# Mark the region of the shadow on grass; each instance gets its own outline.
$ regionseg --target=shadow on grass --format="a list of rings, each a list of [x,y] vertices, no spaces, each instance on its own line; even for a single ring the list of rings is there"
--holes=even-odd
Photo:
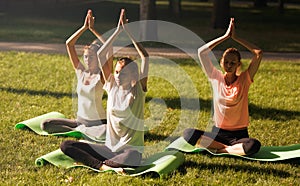
[[[48,96],[57,98],[68,97],[73,97],[73,94],[71,93],[55,92],[50,91],[34,90],[24,89],[8,88],[4,87],[0,87],[0,91],[3,91],[18,94],[26,94],[34,96]]]
[[[270,108],[263,108],[253,104],[249,104],[249,108],[250,116],[255,119],[268,119],[276,121],[284,121],[288,120],[299,119],[300,115],[300,111],[293,111],[280,109]],[[19,94],[26,94],[34,96],[36,95],[41,96],[48,96],[58,98],[66,97],[70,97],[71,98],[76,96],[76,94],[70,93],[57,92],[42,90],[17,89],[16,88],[6,87],[0,87],[0,91],[2,91]],[[200,111],[210,112],[211,110],[212,100],[196,99],[173,98],[164,98],[164,100],[168,108],[177,109],[181,109],[181,102],[183,101],[186,103],[190,103],[194,104],[194,102],[198,102],[199,101],[200,105]],[[146,97],[146,102],[147,102],[151,101],[154,97]],[[191,110],[195,109],[195,106],[190,106],[192,107],[186,106],[189,108],[183,108],[186,109],[191,109]]]
[[[300,112],[298,111],[292,111],[279,109],[271,108],[263,108],[253,104],[249,104],[249,113],[252,118],[257,119],[266,119],[278,121],[283,121],[283,122],[287,120],[299,119],[300,115]]]
[[[170,142],[171,143],[180,137],[178,136],[170,136],[157,134],[150,132],[149,132],[145,134],[145,141],[149,141],[150,142],[154,140],[157,141],[162,141],[166,140]]]
[[[250,103],[249,106],[249,113],[252,118],[257,119],[268,119],[278,121],[283,121],[295,119],[299,119],[300,115],[300,111],[293,111],[280,109],[270,108],[263,108],[259,106]],[[194,103],[194,101],[199,101],[200,105],[200,111],[205,111],[207,112],[212,111],[212,100],[208,100],[202,99],[200,98],[199,100],[195,99],[186,100],[187,103]],[[180,98],[168,98],[164,100],[168,108],[177,109],[181,109],[181,103],[184,99]],[[145,102],[148,102],[154,98],[151,97],[147,97]],[[188,109],[190,108],[185,108]]]
[[[199,163],[192,161],[187,160],[180,168],[179,170],[182,174],[186,174],[187,172],[186,173],[187,168],[196,168],[202,170],[206,170],[221,171],[226,171],[230,170],[234,172],[246,172],[250,173],[259,174],[263,173],[269,175],[271,174],[277,177],[285,178],[291,176],[293,176],[288,172],[272,168],[268,168],[251,166],[251,167],[244,165],[231,165],[227,164],[209,163]]]

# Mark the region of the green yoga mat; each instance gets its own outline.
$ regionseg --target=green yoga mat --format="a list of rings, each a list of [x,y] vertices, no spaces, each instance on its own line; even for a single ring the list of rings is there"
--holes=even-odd
[[[62,113],[56,112],[51,112],[44,114],[18,123],[15,126],[16,129],[23,129],[28,128],[30,129],[37,134],[42,135],[62,136],[66,136],[78,138],[84,138],[90,141],[93,141],[99,143],[104,143],[106,139],[102,138],[98,138],[90,135],[84,132],[83,133],[79,127],[76,128],[72,131],[65,132],[53,133],[49,134],[49,133],[41,129],[40,125],[42,121],[52,118],[67,118]],[[146,134],[149,130],[149,129],[145,124],[144,129]]]
[[[179,167],[184,161],[184,156],[182,152],[176,151],[166,151],[156,154],[155,154],[148,158],[143,161],[141,166],[137,168],[124,168],[128,176],[137,176],[145,174],[153,174],[159,176],[165,175],[171,172]],[[76,163],[73,159],[66,155],[59,149],[58,149],[40,157],[36,159],[35,164],[40,167],[45,165],[49,163],[61,168],[66,168],[66,169],[70,168],[81,167],[87,168],[97,172],[115,172],[114,170],[100,171],[84,165]]]
[[[193,153],[208,152],[213,155],[220,156],[228,156],[244,158],[249,160],[264,161],[280,161],[292,159],[296,159],[300,158],[300,144],[296,144],[288,146],[262,146],[259,152],[256,153],[250,156],[244,156],[225,153],[214,153],[205,148],[198,148],[189,144],[183,137],[181,137],[172,142],[167,148],[166,146],[166,150],[177,150],[188,153]]]
[[[23,129],[28,128],[40,135],[44,135],[61,136],[66,136],[78,138],[85,138],[96,142],[103,143],[104,141],[104,139],[96,139],[96,138],[85,134],[78,130],[70,131],[66,132],[54,133],[49,134],[49,133],[41,129],[40,125],[42,121],[46,120],[44,119],[57,118],[67,118],[62,113],[56,112],[51,112],[44,114],[18,123],[15,126],[16,129]]]

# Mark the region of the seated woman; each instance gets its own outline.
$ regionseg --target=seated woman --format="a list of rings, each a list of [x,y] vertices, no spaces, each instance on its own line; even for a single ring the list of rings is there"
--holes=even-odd
[[[84,64],[80,62],[78,55],[75,49],[75,45],[77,41],[84,32],[89,29],[103,44],[104,40],[94,27],[94,18],[91,10],[88,10],[83,26],[76,31],[66,42],[67,51],[77,77],[77,87],[78,103],[77,118],[76,120],[70,119],[48,119],[41,123],[41,128],[49,133],[55,133],[72,131],[76,128],[91,137],[98,139],[104,139],[106,130],[106,112],[102,105],[102,98],[104,91],[103,89],[104,79],[98,64],[97,52],[100,48],[99,43],[95,42],[84,47],[83,60]],[[107,59],[111,61],[111,62],[107,64],[112,64],[112,58]]]
[[[231,20],[227,32],[222,36],[211,41],[198,49],[198,53],[202,66],[212,85],[213,93],[213,105],[214,111],[213,120],[214,124],[212,132],[206,132],[196,129],[192,129],[190,128],[185,130],[183,136],[185,140],[194,145],[208,148],[218,153],[228,153],[242,155],[250,155],[259,151],[261,144],[257,139],[249,138],[248,131],[249,120],[248,105],[248,90],[259,67],[262,57],[262,51],[254,45],[236,36],[233,17]],[[253,56],[249,66],[245,71],[240,74],[237,74],[237,70],[241,65],[241,57],[239,51],[234,48],[229,48],[224,52],[220,62],[221,66],[225,73],[224,74],[214,66],[209,56],[209,52],[216,46],[230,37],[245,47],[253,53]]]
[[[128,31],[125,24],[127,23],[125,16],[125,10],[122,9],[119,22],[116,30],[98,51],[98,56],[103,75],[105,81],[104,88],[107,92],[108,96],[107,107],[107,128],[105,145],[97,144],[92,144],[75,141],[64,141],[61,145],[61,150],[67,155],[79,162],[96,169],[105,170],[115,168],[120,172],[123,172],[122,167],[134,167],[139,166],[142,158],[142,154],[144,147],[144,115],[145,93],[147,89],[148,61],[148,54],[142,46],[141,44],[137,43]],[[111,73],[110,65],[106,58],[109,49],[116,38],[123,29],[130,38],[141,58],[141,65],[140,70],[135,62],[128,58],[122,58],[118,60],[115,67],[114,74]]]

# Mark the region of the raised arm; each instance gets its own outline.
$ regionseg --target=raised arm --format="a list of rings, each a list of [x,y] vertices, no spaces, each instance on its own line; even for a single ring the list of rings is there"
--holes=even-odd
[[[131,40],[141,59],[140,76],[140,82],[144,91],[146,92],[147,90],[147,85],[149,66],[149,55],[147,51],[145,49],[141,43],[137,43],[135,39],[132,35],[128,29],[126,25],[128,23],[126,18],[125,15],[124,15],[121,23],[124,29],[128,36]]]
[[[67,39],[66,44],[67,51],[70,59],[72,63],[74,69],[77,69],[79,67],[80,63],[80,61],[78,57],[77,53],[75,49],[75,45],[80,36],[89,28],[88,24],[89,20],[89,16],[90,16],[89,12],[88,12],[85,18],[83,26],[78,29],[75,33],[70,36],[71,37]]]
[[[89,10],[88,13],[90,18],[88,23],[89,29],[100,41],[100,42],[104,43],[105,41],[99,32],[95,29],[94,25],[95,21],[95,17],[93,15],[91,10]]]
[[[110,64],[108,59],[112,56],[107,56],[109,55],[111,51],[112,45],[116,38],[121,32],[121,21],[123,16],[124,16],[125,11],[126,10],[122,9],[120,14],[120,18],[116,29],[112,35],[103,43],[102,47],[98,50],[97,54],[99,62],[99,67],[101,68],[105,82],[108,78],[112,72],[112,70],[110,67],[111,64]]]
[[[94,25],[95,21],[95,17],[93,15],[91,10],[89,10],[90,17],[89,20],[89,30],[96,36],[99,41],[103,44],[105,43],[105,40],[101,35],[95,28]],[[111,45],[110,46],[110,47],[106,55],[106,61],[108,62],[106,62],[108,66],[107,68],[108,68],[110,72],[112,72],[113,66],[113,49]]]
[[[262,56],[262,50],[253,44],[241,38],[237,37],[235,32],[234,21],[233,22],[232,31],[231,35],[232,39],[239,43],[245,47],[251,52],[252,52],[253,56],[251,60],[250,64],[248,68],[248,71],[251,79],[253,80],[254,77],[258,69],[261,62]]]
[[[214,48],[221,43],[230,38],[232,29],[233,17],[230,21],[229,27],[228,28],[225,34],[207,43],[198,49],[198,56],[203,67],[207,75],[210,75],[214,67],[211,60],[209,56],[209,54],[212,50]]]

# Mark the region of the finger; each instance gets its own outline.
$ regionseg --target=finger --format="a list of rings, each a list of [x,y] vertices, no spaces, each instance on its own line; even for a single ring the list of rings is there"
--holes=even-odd
[[[125,9],[121,9],[121,14],[124,15],[125,13]]]

